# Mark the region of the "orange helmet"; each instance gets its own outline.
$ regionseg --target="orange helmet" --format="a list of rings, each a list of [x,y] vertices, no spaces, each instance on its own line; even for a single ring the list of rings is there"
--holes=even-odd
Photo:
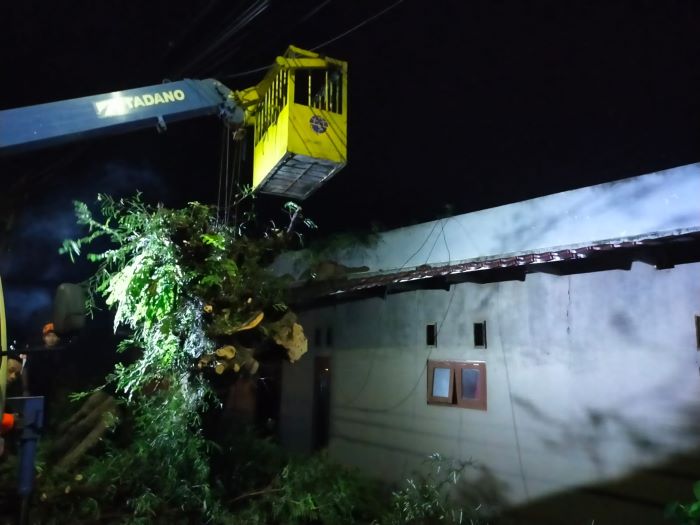
[[[54,326],[55,325],[51,322],[44,324],[42,331],[42,335],[47,335],[48,333],[55,332]]]

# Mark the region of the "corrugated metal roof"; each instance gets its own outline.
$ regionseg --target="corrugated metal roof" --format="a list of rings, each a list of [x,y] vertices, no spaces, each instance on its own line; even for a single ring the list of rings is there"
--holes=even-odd
[[[378,272],[358,274],[350,274],[344,278],[321,281],[309,281],[297,283],[293,292],[296,301],[304,302],[322,298],[349,296],[367,290],[406,283],[413,283],[439,278],[451,278],[449,282],[467,281],[464,277],[471,273],[514,268],[521,268],[525,273],[537,273],[543,271],[550,273],[554,265],[594,259],[599,261],[614,254],[626,253],[630,260],[643,260],[658,257],[661,248],[682,243],[692,244],[691,259],[700,260],[700,230],[664,235],[649,235],[631,239],[619,239],[581,246],[546,250],[501,256],[493,258],[486,257],[440,264],[424,265],[387,272]],[[655,248],[656,255],[648,251]],[[562,273],[575,273],[565,269]],[[508,280],[496,278],[492,280]]]
[[[329,259],[350,267],[366,266],[372,271],[393,273],[427,263],[434,267],[444,265],[446,261],[469,261],[498,260],[510,257],[553,252],[623,242],[647,237],[675,235],[700,230],[700,164],[691,164],[633,178],[569,191],[382,232],[371,245],[346,246],[325,256]],[[275,262],[274,270],[280,275],[289,274],[299,279],[314,258],[313,253],[289,252]]]

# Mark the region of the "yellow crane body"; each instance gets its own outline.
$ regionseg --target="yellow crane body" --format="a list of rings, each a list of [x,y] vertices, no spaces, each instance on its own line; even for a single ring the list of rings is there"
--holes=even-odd
[[[2,353],[0,360],[0,417],[4,411],[6,395],[7,369],[7,355],[6,355],[8,348],[7,329],[5,312],[4,297],[2,285],[2,281],[0,278],[0,349]]]

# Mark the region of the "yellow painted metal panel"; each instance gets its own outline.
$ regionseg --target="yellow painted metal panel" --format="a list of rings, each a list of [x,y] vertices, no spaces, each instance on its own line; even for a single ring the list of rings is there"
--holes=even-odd
[[[301,104],[293,104],[290,113],[289,136],[289,152],[343,164],[347,161],[347,133],[346,116],[331,112],[312,108]],[[321,129],[313,124],[313,118],[320,119],[328,125],[322,133],[315,130]]]
[[[276,122],[269,126],[265,133],[254,147],[253,188],[256,188],[270,173],[287,152],[289,129],[289,103],[280,112],[280,114]]]

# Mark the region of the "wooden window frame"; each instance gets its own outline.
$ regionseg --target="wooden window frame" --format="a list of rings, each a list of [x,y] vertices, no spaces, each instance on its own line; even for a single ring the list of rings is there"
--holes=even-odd
[[[460,362],[454,364],[454,369],[455,385],[457,405],[464,408],[487,411],[487,377],[486,364],[482,362]],[[466,369],[479,370],[479,380],[477,386],[478,397],[475,399],[467,399],[462,397],[462,370]]]
[[[437,405],[458,407],[462,408],[485,411],[487,410],[487,371],[486,363],[481,361],[459,361],[427,360],[427,403]],[[477,385],[477,391],[479,395],[477,399],[466,399],[461,397],[462,389],[462,370],[471,369],[479,371],[479,381]],[[450,383],[448,397],[433,396],[433,384],[434,372],[436,368],[446,368],[451,370]]]

